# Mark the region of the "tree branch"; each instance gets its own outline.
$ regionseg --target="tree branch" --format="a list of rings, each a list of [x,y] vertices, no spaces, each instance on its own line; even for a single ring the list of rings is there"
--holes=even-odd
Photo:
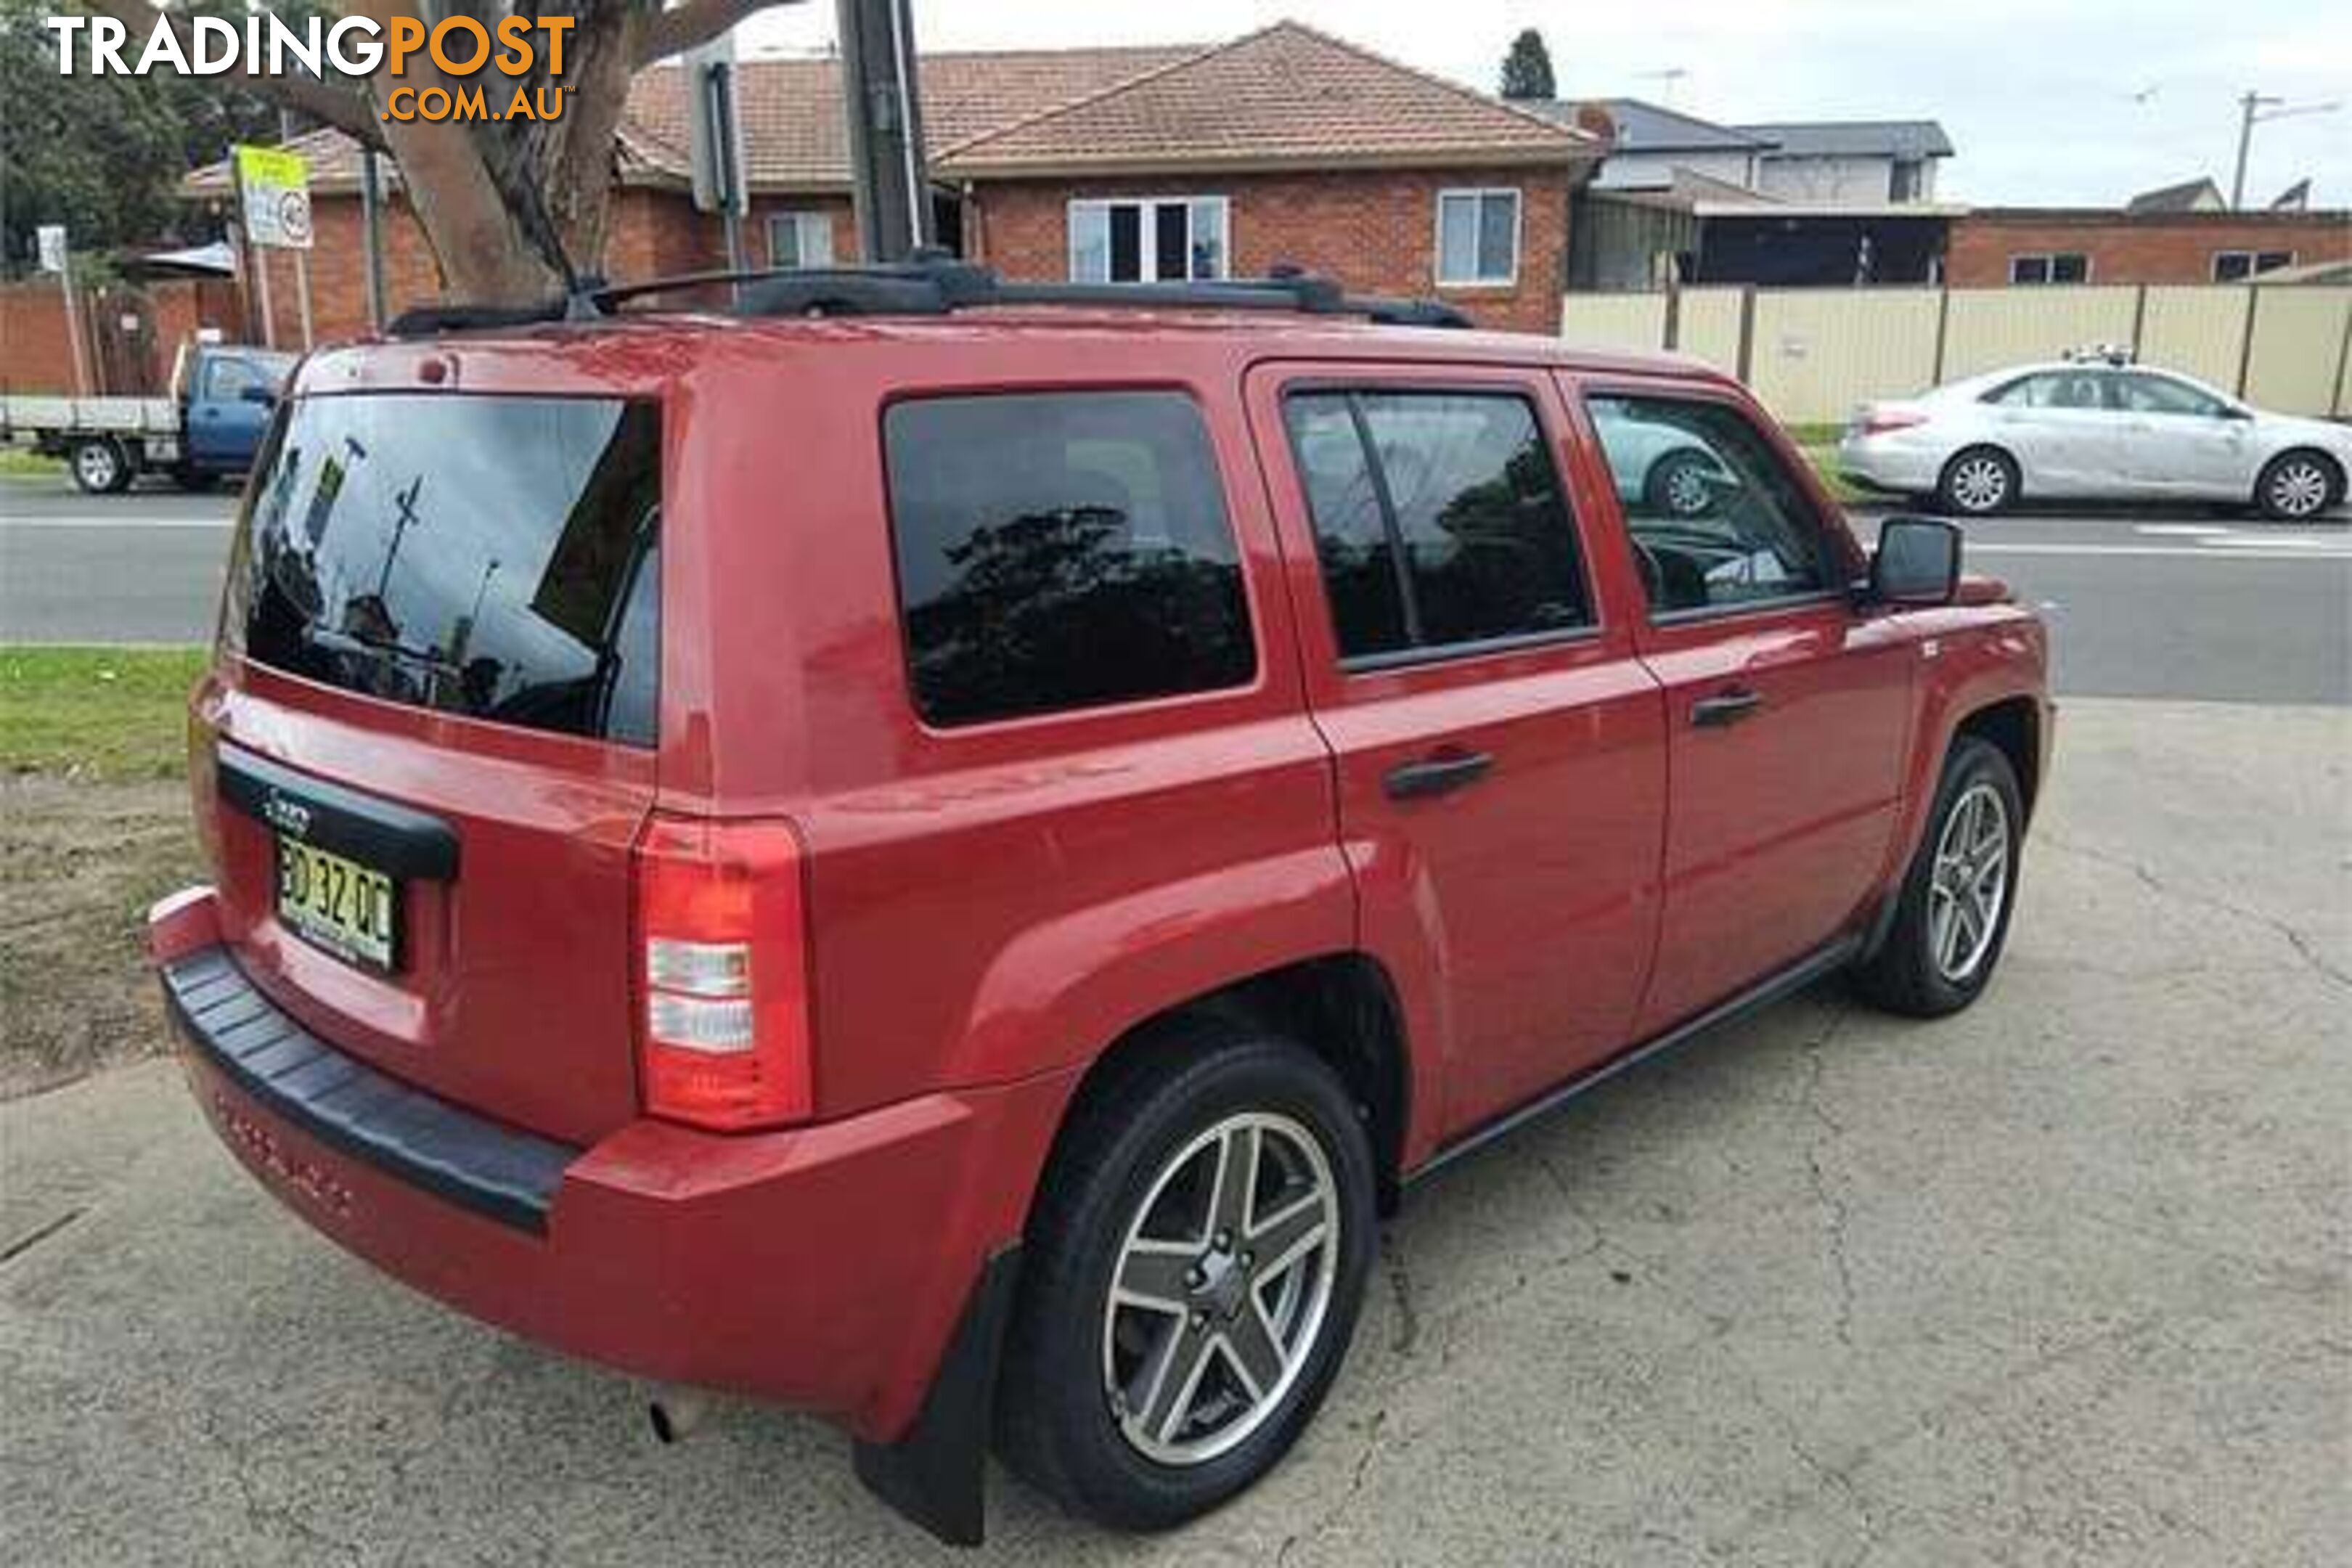
[[[323,79],[295,74],[280,77],[256,75],[240,63],[228,78],[247,83],[255,92],[339,131],[380,152],[387,148],[378,118],[365,87],[337,78]],[[184,53],[194,46],[184,14],[155,6],[147,0],[79,0],[87,9],[121,20],[131,34],[129,48],[140,48],[159,16],[173,31]]]
[[[641,68],[709,41],[754,14],[783,5],[800,4],[803,0],[684,0],[647,18],[637,27],[632,66]]]

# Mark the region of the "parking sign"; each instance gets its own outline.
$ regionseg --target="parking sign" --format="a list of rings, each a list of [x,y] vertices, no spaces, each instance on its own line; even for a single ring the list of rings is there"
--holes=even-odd
[[[312,224],[305,160],[299,155],[276,148],[239,145],[235,150],[235,163],[239,187],[243,219],[248,241],[257,245],[304,249],[312,246]]]

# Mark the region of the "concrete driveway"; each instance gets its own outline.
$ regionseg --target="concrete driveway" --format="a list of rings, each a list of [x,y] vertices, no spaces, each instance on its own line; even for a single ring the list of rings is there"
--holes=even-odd
[[[939,1551],[859,1491],[838,1436],[804,1417],[732,1406],[682,1447],[653,1445],[627,1381],[538,1352],[385,1284],[278,1209],[209,1139],[163,1063],[0,1109],[6,1177],[0,1206],[0,1386],[7,1390],[0,1529],[18,1563],[1362,1563],[2262,1564],[2336,1563],[2352,1532],[2352,1295],[2347,1284],[2352,1047],[2352,716],[2340,710],[2070,703],[2005,973],[1977,1010],[1927,1027],[1855,1012],[1832,987],[1623,1079],[1416,1194],[1394,1227],[1349,1369],[1300,1450],[1265,1486],[1200,1525],[1149,1542],[1096,1534],[998,1478],[991,1546],[970,1557]]]

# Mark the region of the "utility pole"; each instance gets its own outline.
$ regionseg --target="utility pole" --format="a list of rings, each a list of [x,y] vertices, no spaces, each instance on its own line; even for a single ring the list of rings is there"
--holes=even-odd
[[[911,0],[837,0],[841,68],[862,258],[869,261],[899,260],[933,240],[930,188],[925,170]]]
[[[2237,145],[2230,205],[2231,211],[2243,211],[2243,196],[2252,131],[2255,125],[2277,120],[2312,114],[2332,112],[2341,108],[2339,100],[2286,107],[2284,100],[2250,89],[2240,98],[2242,121]]]

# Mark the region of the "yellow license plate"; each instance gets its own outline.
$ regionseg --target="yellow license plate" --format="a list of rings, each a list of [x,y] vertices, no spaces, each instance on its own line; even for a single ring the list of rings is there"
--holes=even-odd
[[[350,962],[387,972],[395,966],[398,950],[398,900],[396,885],[389,876],[309,844],[280,836],[277,844],[277,906],[280,922],[305,939]]]

